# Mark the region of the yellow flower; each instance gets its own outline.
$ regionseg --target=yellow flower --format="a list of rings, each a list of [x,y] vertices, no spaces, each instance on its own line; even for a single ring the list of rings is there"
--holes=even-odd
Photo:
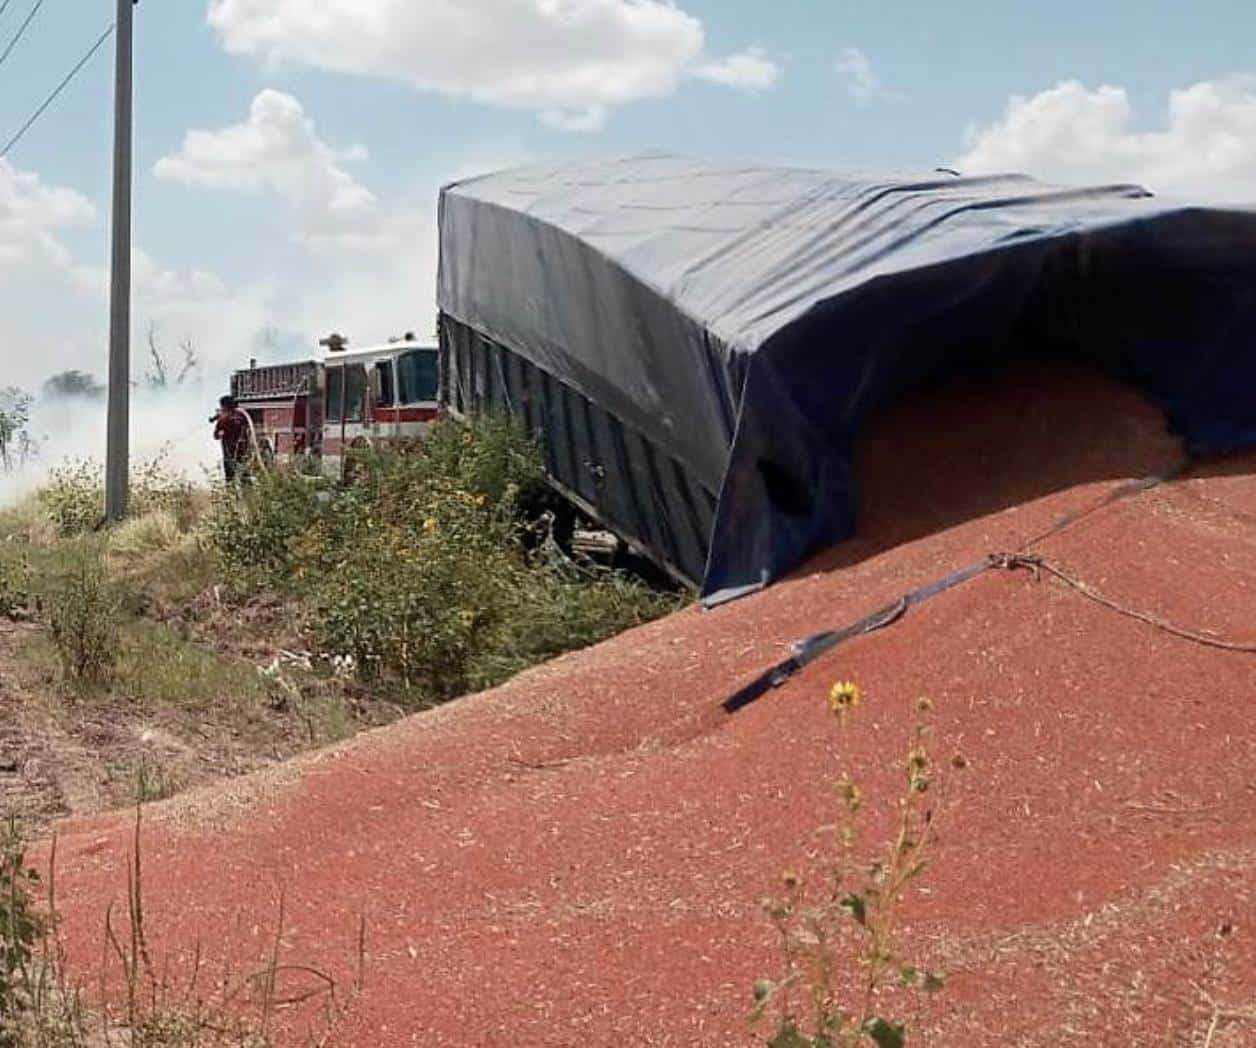
[[[424,522],[423,527],[425,531],[430,533],[436,531],[438,527],[438,520],[434,517],[429,517]]]
[[[839,682],[831,688],[828,700],[831,711],[839,716],[861,704],[862,694],[858,685],[854,681]]]

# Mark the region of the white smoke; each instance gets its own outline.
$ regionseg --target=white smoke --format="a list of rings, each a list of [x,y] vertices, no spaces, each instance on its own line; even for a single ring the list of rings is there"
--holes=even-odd
[[[213,427],[208,421],[226,384],[196,381],[182,387],[165,390],[137,389],[131,395],[130,458],[133,468],[156,460],[171,475],[180,475],[199,485],[207,482],[221,461],[218,446],[212,438]],[[9,506],[46,483],[53,470],[81,460],[103,465],[106,446],[106,403],[104,398],[36,394],[31,406],[31,418],[26,428],[34,446],[34,455],[22,461],[12,454],[9,470],[0,472],[0,507]]]

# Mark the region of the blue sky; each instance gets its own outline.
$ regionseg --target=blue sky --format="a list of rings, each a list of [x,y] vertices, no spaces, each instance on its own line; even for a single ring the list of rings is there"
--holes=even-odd
[[[361,342],[432,322],[435,190],[442,180],[484,168],[569,155],[655,149],[823,166],[1015,168],[1059,180],[1138,179],[1169,193],[1256,202],[1256,5],[1229,0],[1195,2],[903,3],[720,0],[143,0],[137,8],[135,238],[145,258],[136,281],[135,326],[141,336],[151,320],[166,341],[194,338],[214,375],[256,353],[262,331],[279,347],[305,346],[334,326]],[[0,313],[7,317],[9,379],[34,387],[50,372],[74,366],[102,372],[113,46],[108,45],[0,166]],[[0,140],[7,139],[112,18],[113,0],[46,0],[27,35],[0,69]],[[35,0],[13,0],[0,18],[0,47],[9,40]]]

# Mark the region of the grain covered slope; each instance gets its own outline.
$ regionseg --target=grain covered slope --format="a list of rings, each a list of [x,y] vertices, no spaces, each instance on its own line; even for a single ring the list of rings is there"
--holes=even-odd
[[[996,387],[968,386],[907,405],[883,420],[864,450],[867,514],[860,537],[768,592],[713,612],[686,611],[283,771],[151,809],[143,843],[149,949],[186,966],[196,946],[245,970],[264,952],[282,889],[287,912],[281,959],[318,968],[350,987],[357,971],[359,915],[366,918],[366,982],[330,1039],[340,1045],[736,1045],[753,1043],[745,1022],[752,980],[778,970],[773,935],[758,905],[787,867],[815,873],[818,828],[832,821],[835,774],[849,769],[870,796],[868,832],[886,832],[915,699],[934,699],[936,753],[962,752],[971,767],[950,777],[933,870],[907,903],[903,933],[921,955],[950,971],[950,986],[914,1025],[929,1045],[1203,1044],[1214,1006],[1256,1003],[1256,656],[1192,643],[1098,605],[1050,578],[994,571],[913,611],[891,628],[843,647],[738,714],[726,716],[720,702],[801,636],[848,622],[987,553],[1015,548],[1065,515],[1094,506],[1125,479],[1171,470],[1181,458],[1157,416],[1128,392],[1083,374],[1024,371]],[[1097,510],[1039,544],[1037,552],[1123,605],[1220,637],[1256,641],[1256,457],[1197,466],[1185,476]],[[95,986],[105,906],[124,900],[130,817],[121,816],[62,826],[59,892],[73,967]],[[823,701],[835,678],[858,680],[868,696],[854,730],[838,740]],[[323,1022],[308,1005],[282,1011],[292,1041]],[[1254,1043],[1256,1028],[1220,1023],[1213,1046]]]

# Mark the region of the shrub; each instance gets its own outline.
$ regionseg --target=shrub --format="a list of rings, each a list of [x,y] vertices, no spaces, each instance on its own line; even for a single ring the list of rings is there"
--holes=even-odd
[[[231,588],[239,594],[258,587],[290,588],[295,581],[297,543],[317,519],[319,507],[317,485],[308,478],[287,468],[259,472],[253,483],[243,487],[221,486],[215,489],[207,522],[207,533],[212,551]]]
[[[484,498],[431,479],[415,489],[398,483],[407,469],[391,470],[394,482],[385,484],[379,496],[364,504],[359,491],[349,491],[332,505],[316,538],[327,536],[320,553],[326,559],[313,590],[319,648],[330,656],[352,656],[360,676],[370,680],[389,675],[408,687],[418,686],[432,698],[447,698],[467,689],[470,663],[482,646],[520,567],[513,545],[513,519],[505,502],[490,507]]]
[[[186,532],[194,523],[196,504],[194,487],[184,474],[169,465],[167,453],[164,449],[154,457],[133,467],[131,472],[128,516],[137,518],[159,513],[170,517],[178,530]]]
[[[483,417],[466,424],[447,420],[434,426],[422,442],[399,452],[361,455],[353,482],[328,501],[304,545],[316,612],[312,626],[318,648],[326,655],[352,661],[359,675],[368,679],[391,678],[435,701],[494,684],[543,659],[596,641],[673,608],[676,602],[616,573],[593,579],[527,548],[526,506],[543,487],[540,451],[507,420]]]
[[[55,646],[65,678],[79,684],[101,684],[109,679],[116,665],[122,607],[119,594],[109,578],[99,545],[88,540],[67,546],[49,582],[46,596],[50,638]]]
[[[515,586],[506,596],[506,605],[497,618],[487,644],[478,652],[470,668],[471,685],[476,688],[491,687],[530,666],[575,649],[591,646],[628,629],[678,609],[683,601],[675,594],[656,591],[626,574],[610,571],[591,577],[562,562],[546,563],[538,556],[529,558],[528,570],[517,573]]]
[[[472,495],[481,496],[490,504],[497,505],[508,499],[512,504],[525,498],[534,490],[542,486],[542,460],[539,447],[535,441],[528,439],[510,418],[496,415],[484,415],[465,423],[446,419],[433,426],[415,449],[424,473],[430,476],[445,478],[455,487]]]
[[[60,534],[65,537],[80,535],[97,527],[103,517],[104,507],[102,466],[90,460],[70,460],[50,469],[47,482],[38,490],[37,499]]]
[[[62,537],[72,537],[97,529],[104,517],[104,488],[103,465],[91,459],[67,460],[52,468],[35,497]],[[187,478],[169,466],[164,451],[133,466],[129,483],[128,517],[139,517],[159,511],[169,514],[175,521],[178,528],[185,531],[192,526],[195,507],[195,489]]]
[[[528,510],[545,490],[539,448],[508,420],[484,416],[468,423],[446,420],[435,424],[422,440],[398,449],[357,451],[347,484],[329,488],[287,468],[260,472],[250,484],[217,490],[208,524],[209,541],[220,570],[227,573],[236,596],[266,587],[303,597],[310,614],[305,627],[319,653],[371,681],[392,681],[435,701],[499,681],[536,661],[598,640],[675,607],[675,601],[613,572],[594,579],[528,548]]]

